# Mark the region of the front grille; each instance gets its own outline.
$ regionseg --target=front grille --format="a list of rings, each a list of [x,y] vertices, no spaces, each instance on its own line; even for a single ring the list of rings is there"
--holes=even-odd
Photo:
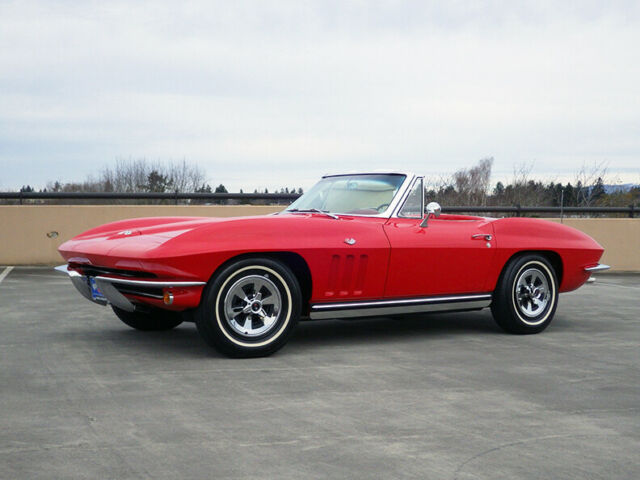
[[[162,288],[132,285],[127,285],[123,284],[113,283],[113,285],[120,293],[125,294],[161,299],[163,298],[163,292]]]
[[[75,265],[71,264],[70,267],[79,269],[85,276],[94,276],[111,275],[129,278],[157,278],[156,275],[148,272],[140,271],[118,269],[89,265]]]

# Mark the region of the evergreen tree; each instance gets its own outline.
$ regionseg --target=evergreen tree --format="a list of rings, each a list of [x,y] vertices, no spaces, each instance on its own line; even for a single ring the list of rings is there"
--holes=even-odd
[[[567,183],[567,184],[564,188],[564,205],[567,206],[575,206],[577,205],[577,201],[576,190],[571,184],[572,183]]]
[[[228,193],[227,189],[226,188],[223,184],[219,184],[215,189],[213,193]],[[225,204],[227,200],[217,199],[212,202],[215,204]]]
[[[204,184],[203,182],[202,186],[197,189],[196,188],[196,193],[212,193],[212,190],[210,185],[208,184]]]
[[[603,197],[606,194],[602,178],[598,177],[596,184],[592,187],[591,196],[592,201],[597,201]]]
[[[139,188],[143,191],[152,192],[165,192],[171,188],[171,181],[169,180],[167,175],[163,175],[158,171],[154,169],[147,175],[146,184],[140,185],[139,184]]]

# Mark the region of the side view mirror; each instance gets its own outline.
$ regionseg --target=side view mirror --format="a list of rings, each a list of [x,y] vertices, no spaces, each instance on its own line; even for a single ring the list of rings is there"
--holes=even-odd
[[[428,225],[428,220],[431,215],[435,217],[439,217],[441,212],[441,206],[436,202],[430,202],[426,207],[426,213],[420,225],[420,227],[426,228]]]

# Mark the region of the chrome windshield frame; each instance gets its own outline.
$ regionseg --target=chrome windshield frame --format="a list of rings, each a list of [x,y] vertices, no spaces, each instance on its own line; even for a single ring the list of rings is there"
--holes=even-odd
[[[381,171],[373,172],[353,172],[349,173],[322,175],[322,179],[326,178],[346,176],[379,175],[404,175],[405,179],[392,199],[389,205],[384,211],[377,214],[360,214],[346,213],[330,212],[332,215],[348,217],[381,218],[391,218],[398,209],[405,196],[412,185],[416,175],[410,172],[390,171]],[[280,213],[297,213],[295,212],[289,212],[285,209]],[[313,213],[311,212],[298,212],[301,213]]]
[[[425,199],[424,182],[424,176],[420,175],[413,175],[413,180],[408,186],[404,194],[400,199],[398,203],[397,207],[390,217],[398,218],[411,219],[422,219],[424,216],[426,197]],[[406,217],[399,215],[410,195],[415,183],[421,181],[422,181],[421,203],[422,215],[421,217]]]

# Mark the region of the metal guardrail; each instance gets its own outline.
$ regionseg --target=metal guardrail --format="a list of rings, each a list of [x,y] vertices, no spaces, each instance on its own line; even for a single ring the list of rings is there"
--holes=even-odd
[[[145,192],[133,193],[111,192],[0,192],[0,200],[17,200],[22,204],[24,200],[168,200],[176,203],[180,200],[216,201],[231,200],[246,201],[257,200],[265,200],[273,202],[291,202],[298,198],[300,194],[262,193],[194,193],[172,192]],[[518,216],[533,213],[576,214],[624,214],[633,219],[640,208],[632,204],[624,207],[583,207],[523,206],[519,205],[505,206],[443,206],[441,210],[445,213],[509,213]]]
[[[446,213],[511,213],[518,217],[528,213],[553,213],[561,215],[566,214],[600,214],[617,213],[626,214],[633,219],[636,212],[640,212],[640,208],[630,205],[623,207],[572,207],[534,206],[525,206],[515,205],[513,206],[454,206],[442,207],[442,211]]]
[[[222,200],[251,200],[292,201],[298,198],[300,194],[258,193],[195,193],[173,192],[138,192],[134,193],[112,192],[0,192],[0,199],[24,201],[22,200],[67,200],[71,199],[76,200],[165,200],[173,201],[184,200],[207,200],[211,201]]]

